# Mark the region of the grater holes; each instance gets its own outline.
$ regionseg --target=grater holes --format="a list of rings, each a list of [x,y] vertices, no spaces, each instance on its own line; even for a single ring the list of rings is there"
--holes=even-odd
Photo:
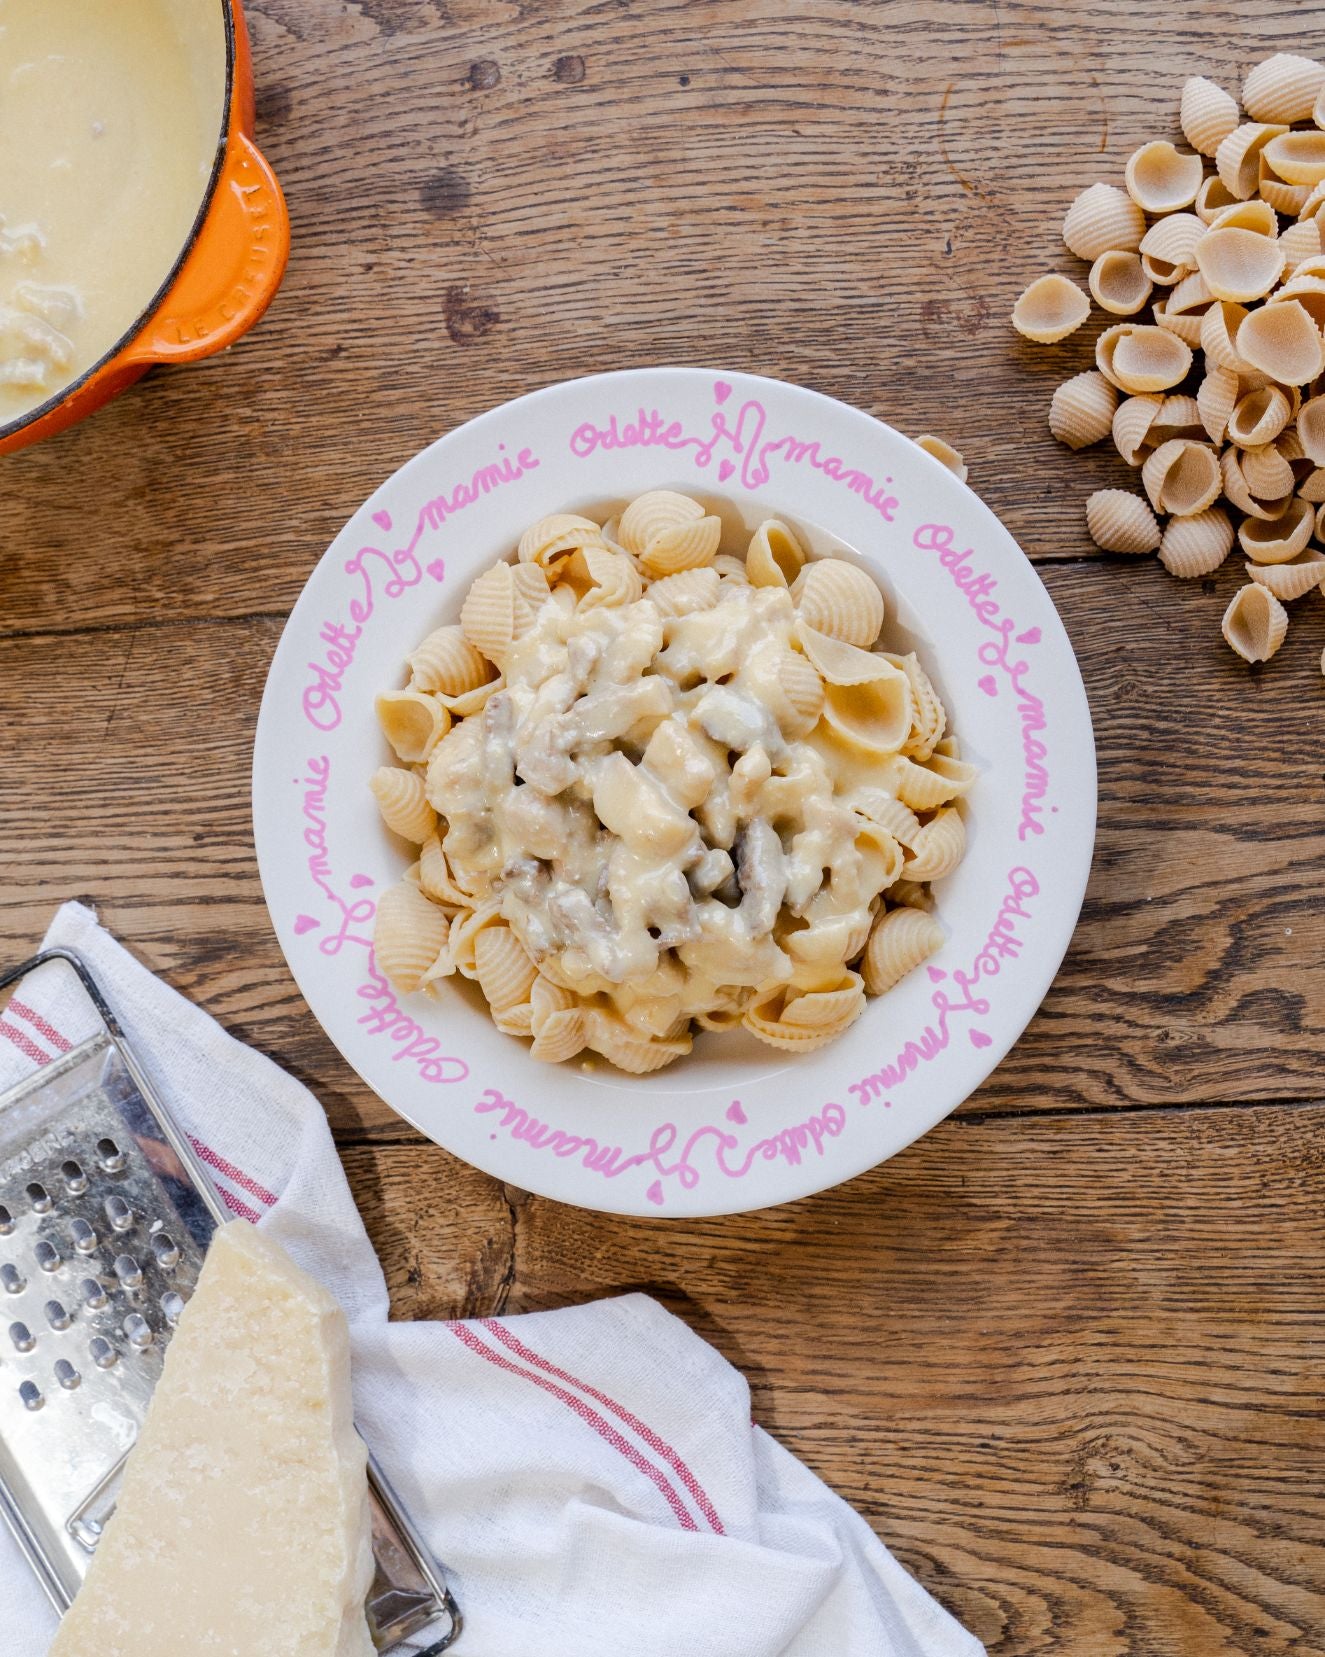
[[[94,1363],[99,1369],[106,1370],[112,1368],[118,1360],[118,1353],[108,1339],[102,1336],[96,1336],[91,1340],[89,1350]]]
[[[49,1239],[41,1238],[34,1244],[33,1255],[42,1272],[53,1273],[62,1265],[62,1257],[58,1249]]]
[[[181,1256],[180,1250],[169,1235],[163,1232],[152,1237],[150,1246],[157,1265],[164,1270],[172,1270],[178,1263]]]
[[[127,1289],[139,1288],[143,1282],[143,1273],[137,1261],[129,1254],[121,1254],[115,1259],[113,1269],[122,1286]]]
[[[71,1323],[70,1315],[59,1300],[50,1300],[45,1305],[44,1312],[48,1323],[52,1329],[59,1330],[67,1329]]]
[[[107,1304],[107,1296],[100,1282],[92,1278],[85,1278],[80,1285],[80,1294],[88,1308],[99,1309]]]
[[[86,1255],[95,1251],[98,1241],[96,1232],[89,1222],[81,1218],[75,1218],[70,1225],[70,1237],[76,1251]]]
[[[25,1187],[25,1192],[32,1205],[34,1212],[43,1214],[50,1212],[53,1206],[53,1201],[45,1186],[40,1181],[32,1181]]]
[[[44,1398],[39,1387],[32,1380],[24,1380],[19,1387],[19,1396],[26,1408],[34,1411],[40,1409],[44,1402]]]
[[[76,1367],[68,1360],[61,1358],[54,1364],[54,1374],[59,1385],[66,1390],[73,1390],[81,1383],[81,1376]]]
[[[85,1193],[88,1188],[88,1179],[81,1166],[75,1159],[70,1158],[65,1160],[61,1165],[61,1173],[67,1188],[72,1194],[79,1195]]]
[[[22,1354],[32,1351],[35,1346],[36,1342],[27,1325],[20,1321],[14,1321],[9,1328],[9,1337],[15,1349]]]
[[[118,1194],[113,1194],[104,1201],[104,1212],[114,1231],[121,1232],[131,1229],[133,1222],[133,1212],[128,1203]]]
[[[5,1205],[0,1204],[0,1235],[7,1235],[12,1232],[14,1225],[12,1213]]]
[[[96,1143],[97,1162],[104,1172],[113,1173],[122,1171],[126,1165],[126,1156],[113,1139],[107,1136],[99,1139]]]
[[[153,1332],[146,1320],[140,1313],[131,1313],[125,1319],[123,1325],[124,1332],[131,1345],[141,1351],[151,1346],[154,1339]]]
[[[177,1292],[172,1290],[167,1292],[161,1299],[161,1307],[168,1323],[172,1328],[177,1325],[184,1309],[185,1303],[184,1298]]]
[[[26,1281],[15,1265],[8,1263],[0,1265],[0,1285],[7,1293],[15,1295],[22,1292],[26,1286]]]

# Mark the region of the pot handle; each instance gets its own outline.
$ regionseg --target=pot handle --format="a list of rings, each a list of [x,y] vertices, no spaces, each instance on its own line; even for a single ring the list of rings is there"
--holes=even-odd
[[[232,344],[264,314],[279,285],[288,259],[290,240],[288,211],[281,188],[268,162],[242,130],[232,130],[212,201],[192,248],[163,301],[122,356],[122,360],[145,364],[186,362],[206,357]]]

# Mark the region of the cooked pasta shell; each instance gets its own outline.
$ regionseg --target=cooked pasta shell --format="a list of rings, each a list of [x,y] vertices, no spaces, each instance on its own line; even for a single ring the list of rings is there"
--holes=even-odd
[[[527,1001],[538,971],[523,944],[510,927],[493,925],[483,929],[474,939],[475,976],[485,997],[494,1013]]]
[[[549,596],[550,590],[548,575],[544,568],[536,563],[518,563],[512,567],[512,577],[518,600],[523,600],[529,609],[531,618],[535,615]]]
[[[1220,368],[1228,370],[1237,375],[1250,369],[1238,355],[1234,343],[1237,331],[1248,314],[1244,306],[1225,301],[1217,301],[1204,312],[1201,325],[1201,347],[1205,355],[1207,369]]]
[[[900,753],[890,759],[880,771],[880,786],[884,786],[913,811],[931,811],[967,793],[979,775],[978,768],[968,762],[936,752],[923,766]]]
[[[1203,178],[1203,165],[1199,155],[1183,155],[1171,142],[1160,140],[1143,145],[1128,158],[1125,170],[1125,183],[1128,194],[1146,213],[1153,215],[1172,213],[1192,203]]]
[[[1289,563],[1305,550],[1314,530],[1315,516],[1311,503],[1293,496],[1283,516],[1267,521],[1250,516],[1239,526],[1238,537],[1242,549],[1253,562],[1266,565],[1281,565]]]
[[[544,517],[525,531],[518,545],[518,559],[520,563],[537,565],[552,573],[575,551],[582,546],[603,544],[603,532],[599,525],[587,518],[575,514],[559,513]]]
[[[1279,228],[1277,216],[1273,208],[1264,200],[1254,199],[1232,203],[1217,213],[1208,227],[1211,231],[1221,229],[1243,229],[1272,239],[1278,236]]]
[[[800,622],[796,629],[796,636],[809,661],[823,680],[832,684],[846,686],[861,684],[888,677],[898,669],[883,653],[875,653],[820,632]]]
[[[600,547],[589,546],[578,550],[562,568],[561,582],[575,592],[579,607],[586,610],[599,607],[618,608],[635,602],[641,597],[643,586],[640,574],[631,558],[627,554]]]
[[[1191,367],[1192,349],[1174,334],[1155,326],[1125,323],[1106,329],[1096,343],[1096,364],[1105,377],[1124,391],[1136,394],[1167,390],[1182,381]]]
[[[721,520],[715,516],[705,516],[666,528],[653,536],[640,556],[640,566],[648,576],[658,578],[710,564],[717,553],[721,538]]]
[[[862,980],[855,973],[847,973],[845,983],[840,989],[799,994],[782,987],[752,1001],[742,1021],[745,1027],[764,1042],[788,1052],[809,1052],[840,1036],[863,1010],[865,1002]]]
[[[776,519],[767,519],[759,525],[750,541],[745,560],[746,573],[751,585],[789,587],[806,562],[806,554],[798,539],[786,524]]]
[[[1224,492],[1236,508],[1250,515],[1267,521],[1280,517],[1288,507],[1290,496],[1286,495],[1261,500],[1254,494],[1243,473],[1243,462],[1246,455],[1253,452],[1230,447],[1221,452],[1220,461],[1224,485]]]
[[[902,750],[913,758],[921,760],[928,759],[945,733],[947,714],[942,702],[914,652],[903,654],[886,653],[886,659],[906,674],[912,693],[912,730]]]
[[[1012,324],[1023,336],[1037,343],[1055,343],[1075,331],[1089,316],[1090,300],[1069,277],[1054,273],[1043,276],[1031,283],[1018,298],[1011,313]]]
[[[641,557],[650,542],[664,532],[705,517],[703,506],[690,497],[671,490],[653,490],[635,498],[621,515],[618,530],[620,541],[626,550],[637,557]]]
[[[1305,185],[1310,188],[1325,180],[1325,134],[1319,130],[1305,130],[1298,132],[1286,132],[1272,139],[1264,147],[1262,153],[1264,160],[1280,178],[1291,184]]]
[[[1161,537],[1158,523],[1148,502],[1139,496],[1123,490],[1108,489],[1094,492],[1086,502],[1087,531],[1095,544],[1106,550],[1136,554],[1150,553],[1158,547]]]
[[[1221,141],[1236,128],[1239,118],[1238,106],[1233,97],[1211,80],[1200,76],[1188,78],[1182,90],[1180,110],[1180,123],[1184,136],[1193,149],[1206,156],[1213,158]]]
[[[1216,172],[1205,178],[1193,203],[1193,209],[1203,222],[1210,224],[1221,211],[1236,201]]]
[[[908,739],[912,722],[912,700],[909,682],[905,674],[890,666],[888,676],[853,685],[826,685],[822,721],[839,740],[850,748],[872,754],[896,753]]]
[[[1250,391],[1238,401],[1227,422],[1227,439],[1241,447],[1261,446],[1276,439],[1292,417],[1292,405],[1288,396],[1280,386],[1272,384]]]
[[[1088,284],[1096,303],[1111,314],[1127,316],[1133,315],[1143,307],[1152,290],[1152,277],[1143,267],[1138,254],[1114,249],[1101,254],[1094,262],[1089,273]],[[1155,280],[1166,280],[1161,276]]]
[[[1277,53],[1251,69],[1243,80],[1242,103],[1248,114],[1256,121],[1293,123],[1310,119],[1316,99],[1325,86],[1325,67],[1311,59],[1293,54]]]
[[[384,766],[374,772],[369,785],[377,801],[381,816],[388,829],[414,844],[421,845],[436,829],[436,815],[426,797],[423,780],[411,770]]]
[[[375,963],[398,992],[409,994],[420,988],[427,973],[437,962],[447,944],[449,925],[447,915],[434,904],[411,882],[406,880],[388,888],[378,898],[374,925],[373,950]]]
[[[1093,262],[1101,253],[1114,249],[1136,251],[1146,228],[1145,216],[1140,207],[1121,189],[1098,182],[1079,194],[1069,208],[1064,221],[1063,238],[1070,251],[1088,262]]]
[[[859,887],[862,902],[866,903],[895,882],[902,875],[905,854],[901,845],[885,827],[870,820],[861,819],[854,844],[859,862]],[[837,957],[838,966],[849,956],[842,954]]]
[[[563,1063],[575,1057],[584,1049],[586,1033],[583,1012],[578,1007],[550,1013],[541,1025],[534,1026],[534,1039],[530,1051],[531,1057],[548,1063]]]
[[[1258,189],[1258,197],[1278,213],[1295,219],[1303,207],[1310,193],[1308,186],[1289,184],[1278,177],[1268,168],[1262,151]]]
[[[1229,194],[1239,200],[1247,200],[1255,193],[1259,179],[1259,153],[1274,139],[1288,130],[1284,124],[1251,122],[1239,125],[1218,144],[1215,157],[1218,174]]]
[[[913,811],[900,800],[881,788],[866,786],[854,790],[847,803],[860,815],[865,817],[885,830],[903,846],[912,846],[921,828],[920,820]]]
[[[1237,402],[1239,391],[1238,375],[1230,369],[1215,366],[1210,368],[1198,389],[1196,399],[1204,427],[1212,442],[1219,444],[1224,441],[1229,420]]]
[[[380,727],[397,756],[407,763],[416,763],[427,759],[433,748],[450,727],[450,714],[436,697],[412,689],[379,694],[375,700],[375,709]]]
[[[1290,561],[1267,565],[1250,562],[1243,567],[1251,580],[1266,587],[1281,603],[1292,602],[1321,585],[1325,577],[1325,553],[1311,547]]]
[[[630,1074],[647,1074],[658,1070],[691,1052],[692,1042],[689,1036],[668,1040],[652,1039],[639,1035],[620,1019],[599,1009],[589,1009],[584,1012],[585,1044],[618,1068]]]
[[[1078,374],[1059,386],[1054,393],[1049,412],[1049,428],[1053,436],[1071,449],[1078,450],[1099,441],[1109,434],[1118,400],[1117,390],[1097,369]]]
[[[807,988],[811,977],[823,977],[825,968],[831,969],[828,976],[840,977],[843,962],[850,962],[863,951],[873,920],[872,911],[867,907],[814,922],[808,926],[785,935],[779,942],[796,964],[795,983]],[[898,848],[894,860],[900,869],[901,854]]]
[[[932,908],[933,900],[929,887],[923,884],[899,879],[887,895],[889,905],[911,907],[927,912]]]
[[[1142,469],[1142,482],[1151,503],[1157,512],[1188,516],[1202,512],[1219,497],[1222,482],[1219,464],[1214,450],[1205,444],[1189,440],[1175,439],[1164,443],[1147,458]]]
[[[1240,465],[1247,486],[1254,496],[1266,501],[1291,493],[1295,482],[1291,467],[1273,444],[1267,444],[1240,451]]]
[[[720,553],[714,559],[711,566],[723,581],[740,585],[750,585],[744,559],[730,554]]]
[[[807,657],[793,651],[786,654],[777,671],[774,683],[778,705],[771,708],[783,735],[789,740],[798,740],[815,727],[822,713],[824,701],[824,684],[819,672]]]
[[[579,999],[573,991],[553,981],[540,970],[529,991],[532,1014],[532,1028],[536,1033],[542,1029],[546,1021],[556,1013],[579,1007]]]
[[[1303,403],[1298,413],[1296,425],[1296,433],[1306,456],[1314,462],[1317,467],[1325,467],[1325,396],[1316,396]]]
[[[1150,446],[1149,433],[1162,408],[1164,399],[1158,395],[1130,397],[1120,403],[1115,412],[1112,423],[1113,440],[1117,451],[1129,466],[1140,465],[1146,451]]]
[[[1159,549],[1159,560],[1171,574],[1183,580],[1209,575],[1223,563],[1232,547],[1234,536],[1233,524],[1222,507],[1214,506],[1190,517],[1172,517],[1165,527]]]
[[[675,617],[711,609],[718,603],[720,592],[720,577],[713,567],[702,567],[669,576],[651,584],[647,590],[647,597],[665,617]]]
[[[942,808],[923,826],[911,849],[903,870],[906,878],[915,881],[933,881],[942,878],[954,870],[964,854],[966,842],[966,829],[962,818],[955,805]]]
[[[868,993],[877,996],[885,993],[940,949],[944,941],[944,930],[933,917],[920,909],[902,907],[889,910],[879,917],[871,933],[861,964],[864,985]]]
[[[937,460],[962,482],[967,482],[969,469],[962,456],[958,451],[942,439],[930,434],[923,434],[914,440],[917,446]]]
[[[481,573],[472,584],[462,605],[460,623],[465,639],[481,654],[500,665],[517,635],[517,603],[524,610],[524,601],[517,592],[510,565],[501,561]]]
[[[804,626],[835,639],[863,647],[874,643],[883,624],[885,610],[883,597],[876,583],[864,570],[839,558],[825,558],[811,563],[801,571],[791,589],[799,619]]]
[[[495,676],[495,668],[467,640],[461,627],[452,625],[435,629],[406,659],[411,671],[411,688],[424,692],[454,696],[474,688]]]
[[[1303,264],[1320,256],[1322,249],[1320,225],[1311,219],[1291,224],[1283,231],[1278,240],[1285,257],[1285,271],[1288,276],[1294,275]]]
[[[455,908],[468,908],[470,900],[454,881],[437,833],[433,832],[421,844],[418,866],[418,884],[425,894],[435,902]]]
[[[508,929],[497,900],[479,902],[473,909],[454,917],[447,945],[454,964],[461,974],[471,979],[477,978],[477,940],[484,931],[492,929]]]
[[[1197,265],[1210,290],[1218,299],[1239,302],[1263,297],[1275,286],[1283,272],[1285,261],[1284,250],[1275,239],[1244,228],[1224,227],[1210,229],[1196,248]]]
[[[529,1003],[521,1003],[502,1009],[490,1009],[490,1015],[496,1028],[506,1034],[518,1037],[528,1037],[532,1034],[531,1011]]]
[[[1172,394],[1164,397],[1159,411],[1151,425],[1147,440],[1157,445],[1178,438],[1200,440],[1205,433],[1199,407],[1195,397],[1185,394]]]
[[[1222,623],[1223,636],[1233,650],[1246,661],[1255,662],[1269,660],[1281,646],[1288,627],[1288,614],[1277,598],[1265,586],[1252,582],[1238,590],[1225,613]]]
[[[504,686],[504,678],[499,675],[470,690],[452,697],[439,693],[438,699],[448,711],[454,721],[464,720],[481,711],[492,694]]]

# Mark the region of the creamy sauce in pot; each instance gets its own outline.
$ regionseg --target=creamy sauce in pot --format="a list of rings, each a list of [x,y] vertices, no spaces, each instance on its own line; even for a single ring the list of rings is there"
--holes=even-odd
[[[129,331],[169,274],[190,232],[211,176],[225,108],[225,34],[220,0],[0,0],[0,426],[26,413],[83,374]]]

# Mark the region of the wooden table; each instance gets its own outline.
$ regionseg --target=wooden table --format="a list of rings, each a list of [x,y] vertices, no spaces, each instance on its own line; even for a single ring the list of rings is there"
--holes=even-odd
[[[1174,135],[1182,78],[1203,71],[1229,85],[1271,49],[1325,47],[1325,6],[1294,0],[1057,0],[688,0],[549,0],[253,0],[260,139],[288,190],[296,240],[286,284],[266,322],[222,361],[156,376],[79,430],[0,464],[0,926],[11,958],[31,948],[59,899],[84,895],[154,969],[306,1081],[324,1101],[402,1318],[496,1313],[646,1287],[745,1371],[758,1418],[855,1504],[918,1577],[1000,1655],[1267,1657],[1325,1652],[1325,1219],[1325,933],[1321,652],[1325,604],[1308,600],[1274,663],[1250,672],[1218,642],[1218,619],[1241,569],[1183,587],[1151,561],[1099,557],[1083,535],[1084,493],[1126,473],[1105,451],[1071,457],[1044,428],[1050,387],[1088,362],[1089,344],[1025,347],[1005,321],[1015,293],[1045,268],[1071,269],[1057,236],[1065,202],[1149,137]],[[251,740],[263,678],[288,608],[336,528],[384,476],[439,433],[513,395],[578,372],[668,361],[750,368],[808,384],[964,450],[976,485],[1039,566],[1077,648],[1097,723],[1102,811],[1093,878],[1076,942],[1041,1012],[1011,1056],[963,1110],[893,1162],[837,1191],[773,1212],[700,1223],[620,1221],[505,1190],[405,1129],[347,1070],[305,1008],[280,957],[259,893],[247,801]]]

